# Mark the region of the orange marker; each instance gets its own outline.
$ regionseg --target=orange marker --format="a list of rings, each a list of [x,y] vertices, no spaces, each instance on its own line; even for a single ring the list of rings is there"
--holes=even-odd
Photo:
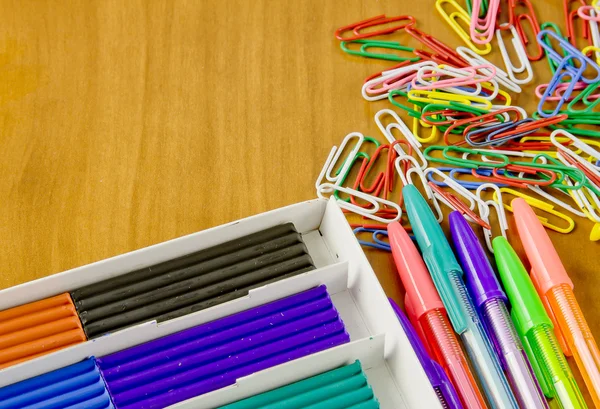
[[[532,268],[531,274],[537,290],[541,298],[547,300],[546,306],[550,308],[553,317],[556,321],[555,326],[559,329],[575,359],[596,407],[600,407],[600,353],[597,345],[573,292],[573,285],[548,235],[531,207],[522,199],[513,199],[512,204],[519,235]]]

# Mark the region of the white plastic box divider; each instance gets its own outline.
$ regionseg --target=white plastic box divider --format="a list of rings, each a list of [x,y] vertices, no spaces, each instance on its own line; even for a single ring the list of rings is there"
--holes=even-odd
[[[152,321],[124,329],[5,369],[0,371],[0,387],[76,363],[91,356],[99,357],[294,294],[322,284],[326,285],[351,338],[350,343],[268,369],[240,379],[232,386],[176,404],[173,408],[186,408],[210,409],[288,384],[361,359],[366,374],[383,409],[435,409],[441,406],[402,328],[397,319],[375,274],[338,205],[332,200],[307,201],[271,211],[77,268],[0,291],[0,311],[69,291],[138,269],[172,259],[286,222],[293,222],[303,238],[317,269],[303,274],[251,290],[248,296],[158,324]]]

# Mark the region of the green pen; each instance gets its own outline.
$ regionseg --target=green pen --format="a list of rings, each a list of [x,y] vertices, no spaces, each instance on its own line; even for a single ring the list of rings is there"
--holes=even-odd
[[[563,409],[585,409],[587,406],[554,334],[552,323],[546,312],[530,278],[521,261],[506,239],[500,236],[493,240],[494,253],[500,277],[512,307],[512,316],[518,333],[524,343],[527,354],[545,395],[557,399]]]

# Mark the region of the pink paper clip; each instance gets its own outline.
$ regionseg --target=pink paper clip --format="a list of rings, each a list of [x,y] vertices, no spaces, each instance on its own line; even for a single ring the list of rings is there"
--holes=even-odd
[[[481,8],[482,0],[473,0],[470,30],[471,38],[473,42],[481,45],[490,43],[494,34],[496,26],[497,15],[500,4],[500,0],[490,0],[487,13],[484,19],[479,18],[479,13]]]
[[[438,67],[424,67],[418,70],[416,77],[412,79],[411,88],[417,90],[428,90],[451,87],[458,87],[477,84],[490,81],[495,78],[496,72],[495,66],[490,65],[474,66],[470,66],[459,69],[453,69],[451,70]],[[423,81],[428,78],[439,78],[443,76],[446,76],[451,78],[438,80],[434,82]],[[477,71],[481,69],[489,71],[489,74],[481,75]]]

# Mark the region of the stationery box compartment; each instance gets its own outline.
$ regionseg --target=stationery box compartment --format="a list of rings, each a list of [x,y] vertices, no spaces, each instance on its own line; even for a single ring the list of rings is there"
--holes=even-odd
[[[61,273],[1,291],[0,296],[0,310],[10,308],[68,292],[145,267],[180,257],[277,225],[292,222],[302,238],[316,269],[250,290],[247,295],[203,310],[159,323],[151,321],[116,331],[100,337],[0,371],[0,386],[4,386],[80,362],[91,356],[101,357],[108,354],[245,310],[324,284],[327,288],[351,338],[351,346],[372,339],[380,339],[381,359],[375,370],[370,367],[366,372],[376,394],[393,398],[380,398],[383,408],[436,408],[440,405],[373,271],[338,206],[334,201],[312,200],[254,216]],[[262,376],[263,388],[272,389],[280,385],[280,375],[269,375],[288,365],[299,365],[307,359],[317,359],[310,356],[250,376]],[[359,356],[348,357],[343,363],[334,362],[340,348],[344,350],[349,346],[340,346],[314,356],[323,357],[317,361],[329,364],[325,370],[356,360]],[[318,365],[306,362],[306,377],[317,374],[314,370]],[[194,399],[201,401],[217,391]],[[259,393],[265,389],[257,390],[250,393]]]

